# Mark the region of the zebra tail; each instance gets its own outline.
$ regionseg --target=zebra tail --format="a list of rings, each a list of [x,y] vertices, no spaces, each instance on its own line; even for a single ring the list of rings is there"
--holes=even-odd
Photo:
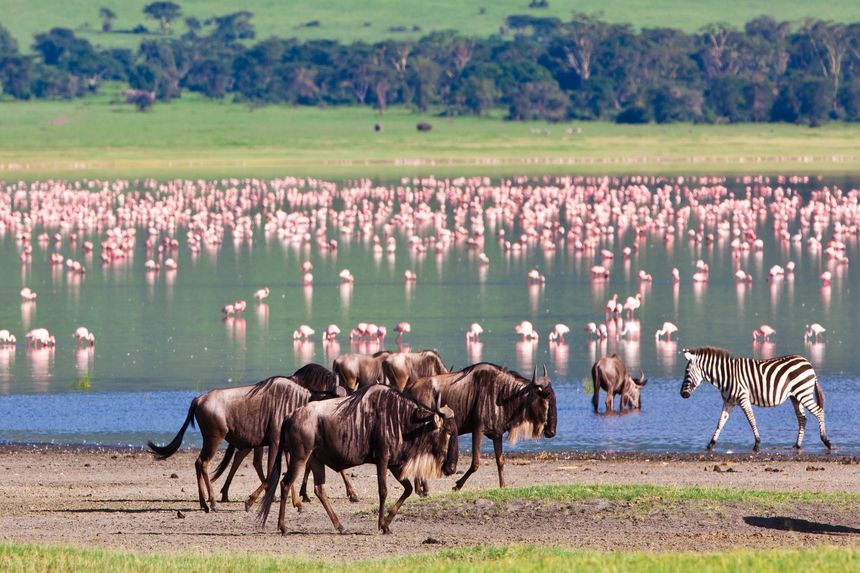
[[[820,408],[824,411],[825,403],[825,396],[821,387],[820,381],[816,380],[815,389],[816,399]]]

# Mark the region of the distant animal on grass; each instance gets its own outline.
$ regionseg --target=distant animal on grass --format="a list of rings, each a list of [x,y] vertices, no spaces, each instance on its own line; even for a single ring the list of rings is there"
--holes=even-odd
[[[428,132],[432,130],[432,124],[428,122],[420,122],[416,124],[416,129],[421,132]]]
[[[378,528],[385,534],[391,533],[390,525],[403,503],[414,491],[409,479],[438,477],[455,473],[458,457],[458,435],[454,414],[450,408],[441,406],[438,396],[432,408],[426,408],[388,386],[373,385],[359,390],[347,398],[313,403],[292,413],[282,424],[279,449],[259,512],[260,522],[265,525],[280,480],[281,495],[278,525],[280,532],[286,533],[285,513],[286,500],[305,465],[310,465],[314,478],[314,493],[323,505],[334,527],[341,533],[345,530],[327,498],[325,484],[325,465],[341,472],[349,468],[368,463],[376,464],[379,497]],[[385,479],[389,470],[405,490],[386,515],[387,484]],[[288,458],[287,471],[281,480],[281,457]],[[293,496],[293,504],[300,508],[300,502]]]
[[[592,378],[594,386],[592,401],[594,412],[598,412],[599,396],[601,390],[605,391],[606,395],[605,401],[606,411],[610,413],[613,409],[615,394],[620,396],[619,410],[623,411],[627,408],[634,409],[641,409],[641,390],[647,383],[647,379],[641,370],[638,378],[634,378],[630,375],[626,366],[616,353],[608,357],[602,357],[592,366]]]

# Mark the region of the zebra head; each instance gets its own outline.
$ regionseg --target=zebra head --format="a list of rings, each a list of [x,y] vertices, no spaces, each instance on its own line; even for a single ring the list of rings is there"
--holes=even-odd
[[[682,350],[688,362],[686,367],[684,380],[681,387],[680,393],[683,399],[689,398],[700,383],[704,380],[705,376],[698,359],[700,357],[687,349]]]

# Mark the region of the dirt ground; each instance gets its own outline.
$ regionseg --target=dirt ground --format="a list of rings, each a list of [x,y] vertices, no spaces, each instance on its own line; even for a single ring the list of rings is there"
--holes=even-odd
[[[232,502],[220,504],[218,512],[206,514],[198,509],[194,468],[195,452],[181,452],[166,461],[157,461],[142,451],[0,445],[0,541],[169,552],[252,551],[341,560],[377,558],[479,544],[535,543],[601,550],[720,550],[738,547],[791,547],[821,544],[860,546],[860,504],[809,503],[793,504],[720,503],[703,501],[656,502],[647,500],[628,502],[595,499],[571,502],[514,501],[500,507],[486,500],[445,503],[408,501],[392,526],[393,536],[383,536],[375,530],[376,481],[373,466],[363,466],[350,471],[362,500],[355,504],[348,502],[338,475],[328,472],[329,496],[348,533],[337,535],[318,500],[306,505],[303,513],[288,512],[289,536],[276,534],[277,507],[264,531],[256,524],[256,512],[245,513],[242,500],[257,484],[250,462],[242,467],[231,489]],[[841,457],[662,455],[604,455],[587,452],[534,457],[510,457],[505,471],[509,486],[567,483],[691,485],[817,492],[860,492],[860,466],[857,459]],[[496,487],[497,476],[492,458],[484,456],[482,468],[467,482],[466,489]],[[431,491],[437,495],[448,490],[454,477],[431,482]],[[399,484],[389,479],[389,505],[401,492]],[[468,463],[462,456],[460,470]]]

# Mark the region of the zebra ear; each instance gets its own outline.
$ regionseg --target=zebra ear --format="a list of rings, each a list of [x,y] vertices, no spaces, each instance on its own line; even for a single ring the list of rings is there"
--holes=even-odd
[[[687,349],[683,349],[683,352],[685,357],[688,361],[692,361],[693,360],[695,355]]]

